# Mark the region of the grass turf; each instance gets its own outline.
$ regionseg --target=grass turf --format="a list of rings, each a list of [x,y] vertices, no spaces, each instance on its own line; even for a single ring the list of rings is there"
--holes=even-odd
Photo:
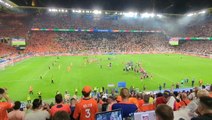
[[[58,89],[62,94],[66,90],[68,90],[72,96],[76,88],[81,91],[82,87],[86,85],[101,87],[102,86],[107,87],[108,84],[115,84],[116,87],[119,81],[124,81],[127,83],[127,87],[133,86],[136,88],[142,89],[144,84],[147,90],[158,90],[158,85],[166,82],[167,89],[171,88],[171,84],[179,82],[185,78],[189,78],[189,83],[184,85],[184,87],[191,87],[191,79],[196,78],[195,85],[198,85],[198,80],[202,79],[206,83],[212,84],[211,76],[212,60],[204,58],[172,54],[145,54],[143,55],[110,55],[88,56],[64,56],[59,59],[56,57],[34,57],[17,63],[13,66],[8,67],[4,70],[0,70],[0,87],[7,87],[9,95],[13,100],[21,100],[26,101],[30,84],[33,87],[34,95],[32,95],[32,99],[37,97],[37,92],[40,91],[44,99],[48,99],[53,98]],[[132,71],[128,72],[124,72],[123,70],[125,63],[133,60],[134,64],[140,62],[147,73],[152,75],[153,77],[151,80],[150,78],[143,80],[140,79],[140,74],[137,74]],[[87,64],[85,64],[86,59],[98,61]],[[111,61],[113,67],[109,69],[108,65]],[[66,71],[68,66],[70,66],[70,72]],[[51,77],[54,81],[54,84],[51,84]],[[52,68],[49,70],[48,65]],[[43,76],[42,80],[39,76]],[[100,65],[103,65],[101,70]],[[54,66],[51,64],[55,62]],[[108,60],[109,57],[112,60]]]

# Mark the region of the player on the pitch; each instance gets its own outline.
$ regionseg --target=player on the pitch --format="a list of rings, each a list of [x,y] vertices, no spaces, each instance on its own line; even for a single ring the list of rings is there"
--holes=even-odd
[[[30,84],[29,90],[29,94],[32,94],[33,96],[33,89],[31,85]]]
[[[67,68],[67,72],[70,72],[71,71],[71,67],[69,65]]]

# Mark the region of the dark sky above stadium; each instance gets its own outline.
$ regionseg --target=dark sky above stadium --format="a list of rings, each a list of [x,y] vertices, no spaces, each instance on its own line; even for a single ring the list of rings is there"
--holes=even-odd
[[[131,10],[143,12],[144,11],[155,11],[163,13],[184,13],[195,10],[200,10],[206,8],[212,7],[212,0],[36,0],[37,6],[42,7],[59,7],[72,8],[91,9],[98,9],[96,8],[103,10],[114,10],[127,11]],[[10,0],[12,1],[19,5],[24,6],[30,6],[32,0]]]

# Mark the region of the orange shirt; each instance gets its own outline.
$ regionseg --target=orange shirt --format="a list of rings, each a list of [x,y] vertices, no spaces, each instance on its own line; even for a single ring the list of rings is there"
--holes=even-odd
[[[142,112],[150,111],[155,109],[153,104],[143,104],[140,109],[141,113]]]
[[[139,106],[137,98],[131,97],[130,96],[129,101],[130,103],[135,104],[138,108]]]
[[[54,116],[55,113],[59,111],[64,111],[68,113],[69,115],[71,112],[69,105],[65,104],[57,104],[52,107],[50,113],[51,111],[51,116]]]
[[[97,103],[94,99],[90,98],[91,99],[82,99],[79,101],[80,102],[76,104],[75,110],[73,116],[76,120],[79,116],[80,118],[80,120],[95,120],[95,115],[98,111],[98,107]]]
[[[209,95],[209,97],[212,97],[212,92],[210,92]]]
[[[13,104],[8,102],[0,102],[0,120],[8,120],[7,110],[13,107]]]
[[[141,109],[142,105],[143,107],[144,101],[143,99],[138,99],[138,108]]]
[[[175,101],[174,106],[174,111],[176,111],[180,109],[181,105],[180,103]]]
[[[182,106],[180,107],[184,106],[187,106],[190,102],[191,101],[187,99],[183,101],[181,101],[178,103]]]

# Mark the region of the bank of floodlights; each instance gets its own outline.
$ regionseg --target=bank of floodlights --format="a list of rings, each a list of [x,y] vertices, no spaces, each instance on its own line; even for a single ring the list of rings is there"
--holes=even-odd
[[[125,12],[122,14],[126,17],[137,17],[138,13],[136,12]]]
[[[93,10],[93,14],[102,14],[102,11],[98,10]]]
[[[6,7],[10,8],[14,7],[13,6],[6,2],[2,0],[0,0],[0,4],[1,4]]]
[[[164,16],[161,14],[150,13],[144,12],[146,13],[142,13],[140,14],[141,18],[151,18],[155,17],[162,18]]]
[[[51,8],[47,10],[50,12],[55,13],[67,13],[69,11],[65,9],[59,9]]]
[[[190,17],[193,16],[205,14],[207,11],[205,10],[201,10],[203,11],[195,12],[194,12],[186,14],[186,16]]]

